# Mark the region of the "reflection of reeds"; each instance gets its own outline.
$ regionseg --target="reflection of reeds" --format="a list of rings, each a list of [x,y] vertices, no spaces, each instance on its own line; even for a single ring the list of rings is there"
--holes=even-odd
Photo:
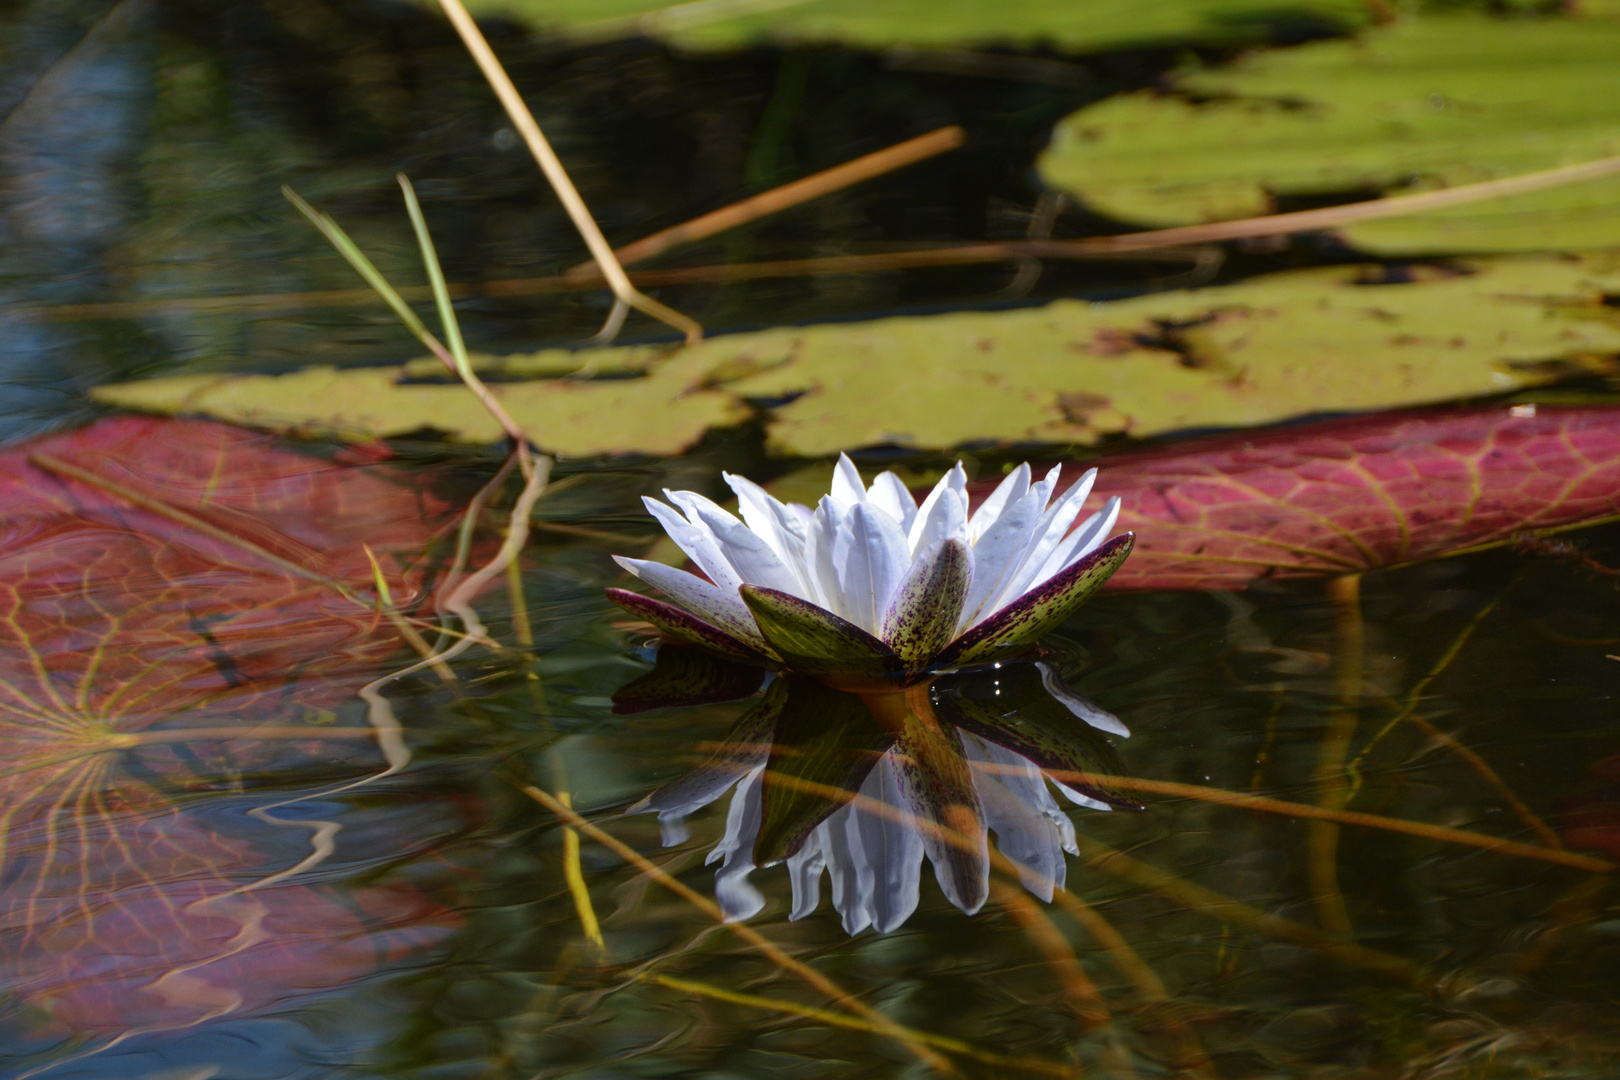
[[[886,1036],[891,1034],[878,1025],[860,1018],[783,999],[737,992],[697,981],[661,975],[637,975],[642,981],[726,1002],[799,1016],[832,1026]],[[906,1033],[917,1042],[986,1064],[1039,1074],[1066,1077],[1076,1076],[1077,1071],[1067,1066],[1038,1059],[997,1054],[952,1037],[905,1028]]]
[[[1334,937],[1306,925],[1265,913],[1213,890],[1141,861],[1083,835],[1076,835],[1082,858],[1093,868],[1159,894],[1184,907],[1220,920],[1254,930],[1273,938],[1309,948],[1339,962],[1373,972],[1403,983],[1423,985],[1429,981],[1417,966],[1401,958]]]
[[[1043,957],[1063,988],[1069,1007],[1088,1030],[1110,1024],[1110,1014],[1096,985],[1084,971],[1072,946],[1048,916],[1023,889],[1002,877],[991,879],[991,894],[995,901],[1018,925]],[[1016,881],[1016,868],[1008,867]]]
[[[1334,673],[1333,678],[1335,701],[1322,736],[1314,780],[1318,808],[1331,813],[1342,812],[1349,792],[1344,767],[1358,722],[1362,691],[1365,644],[1365,631],[1360,602],[1360,574],[1347,574],[1329,578],[1328,588],[1335,605]],[[1338,821],[1326,815],[1314,818],[1310,823],[1307,873],[1318,918],[1326,930],[1347,938],[1354,932],[1338,879]]]
[[[1563,845],[1556,832],[1522,800],[1483,757],[1417,714],[1418,705],[1428,687],[1449,668],[1486,617],[1500,605],[1505,593],[1498,595],[1478,610],[1426,674],[1408,692],[1398,712],[1368,742],[1346,768],[1352,784],[1348,798],[1353,798],[1362,785],[1362,764],[1371,751],[1402,722],[1410,722],[1430,737],[1434,742],[1451,750],[1491,786],[1520,819],[1548,848],[1561,849]]]
[[[548,793],[532,785],[524,785],[521,789],[525,795],[544,806],[567,824],[608,849],[742,939],[779,967],[796,975],[842,1007],[874,1024],[882,1033],[903,1043],[923,1062],[942,1072],[954,1072],[948,1062],[911,1035],[910,1031],[852,996],[820,972],[791,957],[753,928],[742,922],[726,922],[718,905],[672,877],[636,851],[586,820],[571,808]]]

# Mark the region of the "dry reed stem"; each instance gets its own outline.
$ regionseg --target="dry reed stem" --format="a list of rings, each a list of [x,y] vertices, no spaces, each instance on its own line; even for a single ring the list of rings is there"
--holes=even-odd
[[[1362,221],[1410,215],[1553,188],[1620,174],[1620,154],[1587,162],[1429,192],[1387,197],[1339,206],[1191,226],[1163,229],[1079,242],[1107,246],[1097,249],[1114,251],[1282,235],[1333,228]]]
[[[522,570],[518,560],[514,560],[506,567],[506,581],[513,635],[519,645],[525,648],[532,648],[534,644],[533,632],[522,584]]]
[[[790,956],[751,927],[739,922],[727,922],[719,906],[669,875],[635,850],[586,820],[571,808],[534,785],[521,785],[520,790],[527,796],[544,806],[570,826],[611,850],[621,858],[686,901],[759,951],[774,964],[797,975],[836,1003],[873,1023],[882,1033],[903,1043],[922,1061],[938,1071],[949,1074],[955,1071],[947,1061],[912,1037],[905,1028],[849,994],[826,976]]]
[[[373,580],[378,599],[378,608],[390,621],[396,631],[422,658],[430,661],[436,674],[446,686],[458,681],[452,669],[433,655],[435,651],[397,607],[379,563],[368,544],[362,544],[373,574]]]
[[[955,148],[965,143],[965,131],[959,125],[950,125],[780,186],[632,242],[613,251],[623,266],[650,259],[675,247],[698,241]],[[581,281],[592,277],[597,263],[591,260],[571,268],[562,275],[563,280]]]
[[[1617,869],[1613,862],[1593,856],[1561,849],[1548,848],[1447,827],[1349,810],[1331,810],[1319,806],[1203,786],[1133,777],[1057,770],[1042,770],[1056,780],[1108,785],[1135,792],[1167,795],[1268,813],[1370,828],[1405,834],[1446,843],[1465,845],[1500,854],[1537,860],[1593,873],[1607,874]]]
[[[1329,578],[1328,589],[1336,608],[1334,658],[1335,704],[1324,731],[1314,776],[1318,808],[1332,812],[1342,811],[1347,798],[1346,759],[1359,720],[1366,634],[1360,606],[1360,574],[1347,574]],[[1339,825],[1330,816],[1312,818],[1309,828],[1307,875],[1318,917],[1325,930],[1347,938],[1354,932],[1339,882],[1337,868]]]
[[[491,580],[505,571],[506,566],[518,556],[528,539],[530,518],[534,504],[544,492],[552,463],[549,457],[530,458],[526,445],[519,444],[514,453],[525,478],[525,485],[511,511],[507,533],[502,545],[494,558],[455,587],[443,601],[443,608],[452,613],[460,620],[467,636],[439,655],[445,659],[457,655],[475,642],[489,642],[489,637],[471,602]]]
[[[617,300],[682,331],[689,345],[702,339],[702,328],[697,322],[639,292],[631,283],[564,168],[502,65],[460,0],[438,1],[486,78],[586,244]]]
[[[493,477],[482,486],[469,502],[461,517],[457,531],[457,544],[450,567],[435,594],[435,606],[442,623],[447,624],[451,616],[444,602],[459,584],[470,559],[473,536],[486,504],[501,487],[518,463],[518,456],[515,452],[508,455]],[[441,626],[440,646],[448,632]]]
[[[564,854],[564,876],[586,941],[599,951],[605,951],[606,947],[583,874],[579,835],[572,827],[565,826],[563,830]],[[567,791],[561,791],[556,795],[560,804],[571,809],[571,799]]]
[[[636,974],[638,980],[730,1003],[805,1017],[831,1026],[881,1035],[889,1034],[870,1022],[859,1018],[782,999],[737,992],[697,981],[662,975]],[[1037,1059],[1003,1055],[984,1050],[958,1039],[907,1028],[909,1035],[919,1042],[986,1064],[1054,1076],[1073,1077],[1077,1071],[1069,1066]]]
[[[1282,235],[1378,218],[1389,218],[1562,185],[1620,172],[1620,155],[1587,163],[1417,195],[1397,196],[1317,210],[1193,226],[1082,239],[939,245],[895,252],[700,266],[628,274],[630,284],[648,286],[693,283],[717,283],[826,274],[846,274],[1027,259],[1084,259],[1130,251],[1166,250],[1200,242]],[[16,313],[57,321],[128,318],[223,311],[281,311],[370,303],[375,297],[370,290],[354,289],[92,303],[16,308]],[[484,296],[492,298],[557,294],[601,288],[598,278],[560,276],[495,280],[473,285],[461,283],[447,285],[452,298]],[[411,300],[432,298],[427,288],[404,288],[398,294]]]
[[[1071,1010],[1088,1031],[1111,1023],[1111,1016],[1099,990],[1083,969],[1072,947],[1060,931],[1022,888],[1001,877],[991,879],[991,893],[997,904],[1010,915],[1040,953],[1059,981]]]

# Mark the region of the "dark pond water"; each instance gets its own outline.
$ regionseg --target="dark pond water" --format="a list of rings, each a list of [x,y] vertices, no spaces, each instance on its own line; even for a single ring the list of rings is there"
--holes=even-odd
[[[204,695],[143,731],[250,722],[339,728],[321,739],[261,734],[249,748],[205,737],[95,746],[104,768],[55,787],[8,788],[0,1069],[4,1076],[203,1078],[924,1076],[935,1052],[966,1076],[1606,1077],[1620,1068],[1620,914],[1607,879],[1541,860],[1366,826],[1340,827],[1158,791],[1136,812],[1051,803],[1051,835],[1076,830],[1065,894],[1048,906],[997,869],[978,914],[960,912],[924,864],[914,913],[890,932],[847,933],[828,893],[798,920],[787,867],[754,871],[761,906],[745,925],[923,1042],[827,1021],[828,994],[589,836],[576,859],[605,947],[586,940],[566,831],[522,789],[569,793],[577,810],[704,900],[716,894],[707,855],[727,832],[728,794],[689,816],[690,835],[665,848],[655,817],[620,813],[704,760],[761,699],[616,712],[613,695],[654,668],[650,637],[601,595],[626,580],[607,556],[642,553],[656,537],[638,497],[667,486],[719,494],[722,468],[767,480],[789,466],[765,459],[758,431],[713,436],[685,459],[564,463],[515,579],[498,578],[478,607],[500,652],[474,648],[454,662],[454,685],[425,672],[385,688],[411,756],[403,769],[344,790],[385,767],[354,685],[409,661],[406,650],[305,652],[267,703]],[[267,2],[153,5],[101,49],[74,52],[104,4],[17,4],[3,12],[0,75],[0,431],[12,438],[92,420],[84,387],[145,372],[399,361],[413,352],[371,307],[197,311],[162,300],[352,288],[348,273],[280,199],[282,181],[331,210],[392,268],[413,258],[391,173],[408,170],[425,196],[452,281],[541,276],[578,261],[578,245],[445,28],[403,5]],[[1541,844],[1551,836],[1620,859],[1617,585],[1620,530],[1586,531],[1580,559],[1505,550],[1366,576],[1356,603],[1320,580],[1271,584],[1239,594],[1103,594],[1046,643],[1048,672],[1129,727],[1130,738],[1100,733],[1125,776],[1314,803],[1325,753],[1347,737],[1352,810]],[[693,60],[641,41],[579,50],[505,33],[492,35],[612,239],[626,239],[946,122],[968,127],[971,147],[684,254],[692,262],[876,250],[886,243],[1023,235],[1038,194],[1030,164],[1053,120],[1088,99],[1154,80],[1172,53],[1072,60],[1072,81],[912,71],[876,56],[834,50]],[[1141,290],[1187,268],[1174,262],[1053,266],[1018,296],[1008,266],[681,288],[658,294],[716,328]],[[530,348],[594,333],[607,303],[588,295],[466,304],[468,334],[480,348]],[[128,595],[168,612],[238,586],[229,573],[158,574],[131,567],[65,587],[76,602],[51,610],[65,641]],[[500,460],[424,441],[396,447],[450,520]],[[174,648],[199,649],[233,693],[249,646],[192,617]],[[261,602],[256,632],[276,649],[305,631],[284,600]],[[1309,248],[1231,258],[1222,275],[1338,257]],[[272,913],[192,907],[216,880]],[[4,703],[6,731],[49,727],[56,712]],[[173,927],[217,916],[208,948],[186,950]],[[115,656],[76,683],[116,697]],[[311,538],[343,514],[311,524],[266,516],[269,525]],[[94,908],[102,921],[81,938],[50,936]],[[58,894],[36,867],[58,867],[83,887]],[[1069,215],[1059,231],[1103,231],[1107,224]],[[494,500],[493,527],[516,493],[509,483]],[[330,446],[295,453],[352,463]],[[146,304],[97,314],[72,305]],[[7,531],[13,553],[39,539]]]

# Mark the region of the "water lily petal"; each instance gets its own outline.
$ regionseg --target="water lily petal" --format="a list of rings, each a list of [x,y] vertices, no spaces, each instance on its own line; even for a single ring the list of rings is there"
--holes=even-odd
[[[939,480],[920,506],[908,530],[908,543],[912,551],[925,550],[933,543],[950,538],[966,539],[967,475],[959,462]],[[960,501],[955,512],[962,519],[951,528],[946,528],[936,520],[938,514],[937,505],[947,492],[954,493]]]
[[[915,821],[905,809],[906,803],[896,771],[895,754],[887,753],[860,789],[860,799],[850,805],[849,811],[851,827],[860,835],[862,850],[872,865],[872,884],[868,905],[872,925],[879,933],[887,933],[901,926],[915,910],[919,902],[921,867],[924,854],[923,837]]]
[[[832,559],[836,567],[844,617],[871,633],[877,632],[895,592],[904,578],[910,562],[910,554],[905,535],[896,521],[871,503],[860,503],[853,507],[847,519],[841,523],[833,542]]]
[[[760,651],[767,651],[769,647],[749,611],[735,591],[726,591],[686,571],[651,561],[614,556],[615,561],[624,569],[665,594],[682,607],[728,635]]]
[[[853,804],[841,809],[825,823],[819,835],[831,881],[832,900],[846,933],[853,936],[873,924],[872,900],[875,883],[873,866],[865,850],[863,838],[852,822]]]
[[[710,531],[719,545],[722,553],[743,581],[793,593],[802,596],[806,588],[802,576],[781,559],[766,538],[711,501],[689,492],[670,493],[685,496],[682,505],[690,517],[694,517]]]
[[[1033,579],[1030,588],[1034,588],[1086,556],[1099,547],[1108,536],[1117,521],[1121,505],[1118,497],[1111,497],[1102,508],[1074,529],[1065,540],[1056,547]]]
[[[1076,724],[1067,704],[1054,699],[1048,692],[1038,665],[1027,662],[1006,662],[992,668],[937,677],[928,687],[932,708],[941,721],[1008,750],[1107,805],[1136,809],[1142,805],[1128,794],[1110,788],[1101,778],[1121,772],[1118,754],[1100,732],[1085,724]],[[1093,779],[1083,780],[1074,774],[1084,773]]]
[[[1026,462],[1012,471],[971,516],[968,526],[970,542],[974,543],[996,523],[1007,508],[1017,503],[1029,489],[1031,470]]]
[[[765,905],[765,897],[747,879],[754,868],[750,856],[761,819],[760,779],[765,767],[761,766],[746,775],[734,792],[728,813],[725,833],[720,843],[709,853],[706,863],[723,862],[716,875],[715,886],[716,899],[727,922],[746,920],[759,912]]]
[[[867,490],[858,470],[846,454],[841,453],[835,467],[830,493],[833,498],[851,507],[866,501]]]
[[[1126,725],[1115,716],[1088,699],[1072,691],[1050,665],[1037,661],[1035,667],[1040,671],[1042,685],[1053,698],[1061,702],[1075,716],[1096,729],[1125,738],[1130,737],[1130,732]]]
[[[1031,541],[1017,568],[1007,581],[999,595],[986,604],[991,611],[996,610],[1015,599],[1043,578],[1038,576],[1053,553],[1063,541],[1089,493],[1097,474],[1097,469],[1091,469],[1071,486],[1064,494],[1050,505],[1032,530]]]
[[[912,812],[928,827],[922,828],[922,843],[943,893],[951,903],[970,915],[978,911],[988,896],[989,863],[987,834],[982,810],[956,728],[913,714],[907,718],[897,742],[896,769],[900,787]]]
[[[670,537],[710,580],[714,585],[729,593],[736,589],[743,580],[723,553],[718,541],[706,525],[690,520],[677,510],[649,497],[644,497],[643,502],[650,513],[658,520]]]
[[[759,647],[739,639],[680,607],[623,589],[609,588],[604,591],[610,601],[653,625],[669,638],[690,643],[734,659],[752,661],[772,656],[761,640]]]
[[[959,628],[970,627],[997,609],[990,602],[1001,593],[1028,547],[1032,531],[1043,511],[1034,492],[1028,492],[1004,511],[992,526],[973,542],[971,550],[973,562],[971,583],[958,623]]]
[[[809,529],[815,511],[807,505],[795,502],[790,502],[783,505],[789,514],[798,524],[802,532]]]
[[[880,727],[859,697],[827,687],[813,679],[795,678],[778,681],[787,684],[786,697],[776,724],[768,763],[762,779],[762,822],[757,833],[752,860],[758,866],[771,866],[798,853],[812,831],[850,800],[894,739]]]
[[[1019,878],[1027,890],[1050,904],[1055,888],[1062,888],[1066,880],[1065,835],[1057,822],[1068,826],[1067,847],[1074,847],[1072,826],[1048,793],[1041,773],[1031,762],[1003,748],[966,733],[961,741],[973,768],[974,783],[983,804],[987,827],[996,834],[998,850],[1017,867]]]
[[[908,545],[914,559],[916,553],[926,551],[934,545],[949,540],[967,543],[967,499],[966,494],[948,486],[942,489],[936,488],[919,511],[908,536]]]
[[[776,721],[787,695],[773,687],[765,698],[736,722],[717,748],[698,766],[674,781],[657,789],[627,809],[625,814],[658,813],[663,846],[667,847],[684,842],[690,834],[683,820],[693,812],[711,803],[746,774],[764,765],[769,751]]]
[[[969,629],[949,645],[938,658],[940,664],[965,664],[985,661],[1016,652],[1062,623],[1112,576],[1128,555],[1134,542],[1134,533],[1126,533],[1113,538],[1091,553]]]
[[[825,824],[812,833],[798,853],[788,859],[786,863],[792,890],[792,907],[789,917],[789,921],[797,921],[812,914],[820,904],[820,880],[826,865],[826,854],[823,844]]]
[[[875,478],[867,493],[867,501],[882,510],[899,524],[904,533],[910,530],[918,511],[917,503],[909,490],[893,472],[884,471]]]
[[[1031,484],[1030,491],[1038,494],[1037,503],[1043,512],[1048,509],[1051,498],[1061,477],[1062,465],[1052,467],[1042,479]]]
[[[805,560],[807,582],[812,588],[812,595],[806,598],[834,613],[847,618],[838,581],[838,569],[834,561],[834,545],[840,525],[847,513],[847,506],[825,495],[812,515],[806,531]]]
[[[923,667],[947,645],[954,634],[970,581],[971,559],[967,547],[959,540],[952,539],[939,543],[919,556],[895,593],[882,620],[879,635],[909,668]]]
[[[890,677],[900,672],[903,666],[889,646],[859,627],[818,606],[783,592],[749,585],[742,587],[740,594],[758,628],[776,651],[795,671],[815,675],[841,675],[874,678]]]
[[[724,480],[738,497],[740,515],[751,529],[766,539],[781,560],[802,575],[804,555],[804,522],[789,506],[776,499],[761,487],[743,477],[734,474],[722,473]]]
[[[1077,805],[1087,809],[1108,811],[1114,809],[1107,803],[1088,796],[1061,782],[1054,780],[1052,782],[1069,800]]]

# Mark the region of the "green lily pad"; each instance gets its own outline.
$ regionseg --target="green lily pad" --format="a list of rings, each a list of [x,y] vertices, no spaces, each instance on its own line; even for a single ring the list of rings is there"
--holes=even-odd
[[[993,45],[1028,46],[1046,45],[1068,52],[1081,52],[1169,43],[1232,44],[1263,40],[1281,30],[1347,30],[1370,23],[1371,6],[1354,0],[1048,0],[1007,0],[940,4],[931,0],[711,0],[701,3],[661,4],[638,0],[466,0],[474,15],[508,17],[539,29],[594,39],[651,35],[690,50],[715,51],[764,44],[841,43],[860,47]]]
[[[496,442],[504,436],[498,424],[462,386],[451,383],[400,381],[413,372],[385,368],[339,369],[318,367],[284,375],[237,376],[187,375],[100,388],[93,395],[101,401],[143,411],[202,414],[274,430],[312,432],[359,438],[399,435],[429,427],[472,443]],[[708,428],[737,423],[750,412],[736,397],[698,387],[706,365],[695,353],[645,370],[642,378],[589,380],[552,379],[500,384],[493,389],[513,418],[557,453],[576,456],[624,452],[676,455],[691,446]]]
[[[1176,291],[1101,304],[1070,300],[1009,312],[968,312],[778,329],[712,338],[691,349],[628,347],[581,353],[556,350],[479,366],[504,381],[528,369],[578,371],[588,360],[606,370],[642,372],[640,377],[495,382],[494,390],[543,448],[567,455],[680,452],[710,426],[735,423],[756,407],[765,412],[773,451],[810,458],[877,443],[943,449],[974,442],[1092,443],[1119,431],[1142,437],[1191,428],[1259,425],[1323,410],[1356,411],[1452,400],[1535,386],[1583,370],[1605,370],[1620,347],[1620,315],[1604,299],[1620,291],[1620,259],[1596,255],[1581,258],[1548,256],[1470,260],[1398,284],[1382,283],[1383,268],[1348,266],[1275,274],[1228,286]],[[148,411],[192,413],[276,429],[377,437],[431,427],[471,443],[495,441],[501,433],[468,393],[458,385],[407,380],[401,370],[319,368],[281,376],[181,376],[103,387],[93,393],[102,402]]]
[[[1290,49],[1257,52],[1228,67],[1184,73],[1169,94],[1142,92],[1107,99],[1062,120],[1038,166],[1047,183],[1075,194],[1092,210],[1125,221],[1158,228],[1272,213],[1277,196],[1401,194],[1501,178],[1620,154],[1620,18],[1504,19],[1459,13],[1398,21],[1348,40],[1318,42]],[[1620,176],[1413,216],[1348,225],[1342,235],[1360,249],[1386,255],[1595,249],[1620,245]]]

